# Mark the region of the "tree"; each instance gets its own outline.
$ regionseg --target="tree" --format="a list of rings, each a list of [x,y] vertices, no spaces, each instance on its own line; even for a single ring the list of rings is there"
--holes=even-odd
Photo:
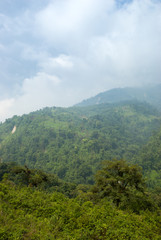
[[[115,203],[117,207],[123,202],[129,203],[131,200],[134,201],[134,198],[142,197],[146,194],[144,193],[145,189],[145,182],[142,176],[141,169],[139,166],[135,165],[131,165],[127,164],[124,160],[115,160],[111,161],[104,161],[102,170],[99,170],[96,175],[96,184],[93,189],[93,192],[97,194],[100,198],[109,197]]]

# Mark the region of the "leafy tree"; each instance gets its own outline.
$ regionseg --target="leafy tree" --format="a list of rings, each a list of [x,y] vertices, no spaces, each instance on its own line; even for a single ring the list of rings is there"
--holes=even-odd
[[[93,189],[93,192],[97,194],[100,198],[108,197],[108,198],[112,199],[113,203],[115,203],[118,208],[121,204],[123,206],[128,205],[129,207],[131,203],[136,206],[134,207],[138,209],[137,203],[140,205],[141,202],[145,202],[144,203],[142,207],[144,208],[149,207],[146,205],[151,204],[149,203],[145,193],[145,182],[142,175],[140,166],[135,165],[131,165],[127,164],[124,160],[114,160],[112,161],[104,161],[102,170],[99,170],[96,175],[96,184]]]

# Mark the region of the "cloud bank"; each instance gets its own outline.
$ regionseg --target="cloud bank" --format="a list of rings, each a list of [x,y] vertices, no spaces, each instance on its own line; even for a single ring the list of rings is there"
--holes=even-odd
[[[156,84],[160,83],[161,70],[160,66],[161,58],[161,1],[157,0],[135,0],[131,1],[97,0],[62,0],[32,1],[8,0],[4,3],[0,3],[0,43],[0,62],[1,66],[0,73],[0,119],[1,121],[16,114],[21,114],[30,112],[46,106],[70,106],[84,99],[106,90],[117,87],[148,85],[152,83]],[[9,3],[10,8],[7,8]]]

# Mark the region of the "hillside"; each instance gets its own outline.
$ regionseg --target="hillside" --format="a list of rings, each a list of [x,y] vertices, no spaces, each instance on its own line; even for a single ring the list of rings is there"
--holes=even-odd
[[[161,127],[159,131],[150,138],[147,144],[143,146],[137,156],[134,157],[133,162],[135,162],[141,166],[145,175],[147,180],[148,186],[149,187],[153,189],[154,186],[159,187],[161,187]]]
[[[93,239],[154,239],[159,240],[161,235],[160,225],[161,221],[160,209],[161,199],[158,194],[154,195],[147,193],[139,166],[128,164],[122,160],[120,161],[107,161],[102,169],[97,172],[97,178],[96,183],[91,189],[91,186],[79,185],[78,186],[66,183],[62,181],[55,176],[41,171],[19,166],[12,163],[4,164],[0,164],[0,209],[1,213],[0,222],[0,239],[6,240],[21,239],[76,239],[80,240]],[[109,182],[108,188],[103,184],[102,180]],[[126,186],[121,184],[119,182],[126,183]],[[119,200],[119,205],[115,202]]]
[[[119,88],[110,90],[99,94],[93,97],[83,101],[80,103],[76,105],[78,106],[86,106],[104,103],[112,103],[130,100],[136,100],[149,103],[160,110],[161,112],[161,85],[156,85],[158,86],[153,86],[141,88]]]
[[[94,204],[90,201],[83,201],[80,199],[70,199],[64,195],[56,192],[48,193],[41,191],[32,189],[28,187],[18,188],[12,185],[0,183],[0,208],[1,212],[0,225],[0,239],[6,240],[35,239],[40,239],[44,240],[53,239],[75,239],[79,240],[94,239],[132,239],[134,240],[147,239],[159,240],[161,235],[160,226],[161,222],[161,218],[156,212],[143,212],[139,215],[134,213],[120,210],[111,205],[107,200],[103,200],[96,204]]]
[[[161,232],[160,228],[161,222],[161,161],[161,117],[158,111],[146,103],[132,101],[112,104],[103,104],[85,107],[61,108],[48,108],[19,117],[15,116],[0,125],[0,154],[1,158],[0,169],[0,239],[6,240],[19,239],[67,239],[89,240],[98,239],[138,239],[157,240],[161,239]],[[143,169],[144,177],[140,167],[131,163],[138,163]],[[112,158],[127,159],[130,163],[123,160],[115,160]],[[101,164],[102,160],[113,160],[105,161]],[[149,189],[145,186],[147,182]]]
[[[31,168],[43,169],[47,172],[56,174],[61,178],[67,181],[78,183],[93,183],[93,177],[97,169],[99,169],[102,160],[109,160],[115,158],[119,159],[123,158],[129,161],[139,152],[142,146],[146,143],[153,132],[158,130],[161,124],[161,119],[159,113],[149,105],[145,103],[139,103],[140,102],[128,102],[112,104],[104,104],[86,107],[60,108],[48,108],[20,117],[16,116],[8,120],[0,126],[0,150],[1,162],[15,162],[23,166],[26,165]]]

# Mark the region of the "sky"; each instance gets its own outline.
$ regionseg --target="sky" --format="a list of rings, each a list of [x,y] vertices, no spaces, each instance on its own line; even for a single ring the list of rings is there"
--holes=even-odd
[[[68,107],[99,93],[113,88],[126,87],[141,86],[161,83],[161,0],[0,0],[0,122],[15,115],[20,115],[43,108],[47,106],[55,106]]]

